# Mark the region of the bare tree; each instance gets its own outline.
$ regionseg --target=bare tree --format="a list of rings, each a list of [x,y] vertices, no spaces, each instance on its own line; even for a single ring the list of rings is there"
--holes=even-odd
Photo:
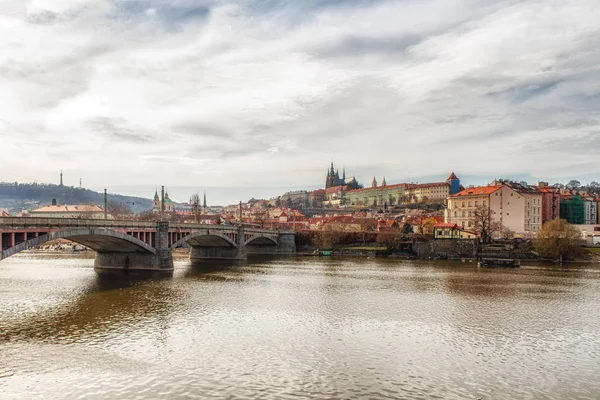
[[[486,206],[481,205],[474,210],[473,228],[483,242],[486,243],[490,242],[494,234],[502,229],[502,225],[500,223],[493,220],[490,209]]]
[[[125,218],[126,219],[132,216],[132,212],[128,204],[113,201],[109,201],[107,205],[107,212],[115,218],[117,219],[121,219]]]

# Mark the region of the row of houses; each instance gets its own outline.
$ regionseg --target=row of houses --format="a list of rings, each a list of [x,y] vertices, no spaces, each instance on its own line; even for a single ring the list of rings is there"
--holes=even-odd
[[[557,218],[562,218],[573,224],[590,225],[600,224],[600,217],[598,210],[600,199],[588,194],[575,192],[570,190],[553,187],[544,182],[540,182],[535,186],[522,182],[515,182],[507,180],[495,180],[488,185],[469,187],[455,194],[448,197],[445,212],[445,223],[454,224],[464,229],[479,230],[486,219],[492,224],[496,224],[499,230],[511,231],[519,235],[533,234],[541,229],[544,223]]]

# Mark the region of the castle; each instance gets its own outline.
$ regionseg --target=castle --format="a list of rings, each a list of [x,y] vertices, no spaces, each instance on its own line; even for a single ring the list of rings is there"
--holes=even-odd
[[[345,167],[343,170],[343,174],[341,179],[339,175],[339,170],[335,170],[333,162],[331,162],[330,170],[328,168],[325,186],[326,189],[333,187],[340,186],[348,186],[350,190],[357,189],[361,187],[354,176],[350,177],[346,177]]]

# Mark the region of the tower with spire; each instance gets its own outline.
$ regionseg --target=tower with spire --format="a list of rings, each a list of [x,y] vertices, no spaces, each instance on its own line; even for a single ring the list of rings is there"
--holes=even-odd
[[[206,211],[208,207],[207,206],[206,196],[206,192],[204,192],[203,201],[203,206],[202,204],[203,210],[205,210]]]
[[[160,212],[160,198],[157,190],[156,189],[155,194],[153,200],[153,211],[156,212]]]
[[[371,181],[371,186],[372,188],[376,188],[377,186],[377,181],[375,176],[374,175],[372,182]]]
[[[60,176],[60,182],[59,186],[61,187],[65,186],[63,184],[63,172],[61,169]]]
[[[446,183],[448,183],[450,187],[449,190],[450,195],[456,194],[457,193],[461,190],[460,187],[460,179],[456,176],[454,172],[452,172],[448,178],[447,177]]]
[[[355,177],[346,177],[346,172],[344,166],[342,173],[342,177],[340,178],[339,170],[334,167],[333,161],[332,161],[327,171],[326,181],[325,185],[325,189],[337,186],[349,186],[350,189],[357,189],[361,187],[358,183]]]

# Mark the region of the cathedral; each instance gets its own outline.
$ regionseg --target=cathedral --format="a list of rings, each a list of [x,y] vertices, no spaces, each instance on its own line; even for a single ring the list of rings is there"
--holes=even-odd
[[[164,204],[164,211],[167,213],[174,213],[175,211],[175,205],[171,199],[169,197],[168,192],[165,193]],[[152,211],[155,213],[160,213],[161,209],[161,201],[157,190],[156,189],[153,201],[153,207]]]
[[[339,170],[335,170],[333,162],[327,172],[327,176],[326,180],[325,189],[338,186],[348,186],[350,190],[358,189],[361,188],[354,176],[350,177],[346,177],[345,167],[343,170],[343,174],[341,179],[339,175]]]

